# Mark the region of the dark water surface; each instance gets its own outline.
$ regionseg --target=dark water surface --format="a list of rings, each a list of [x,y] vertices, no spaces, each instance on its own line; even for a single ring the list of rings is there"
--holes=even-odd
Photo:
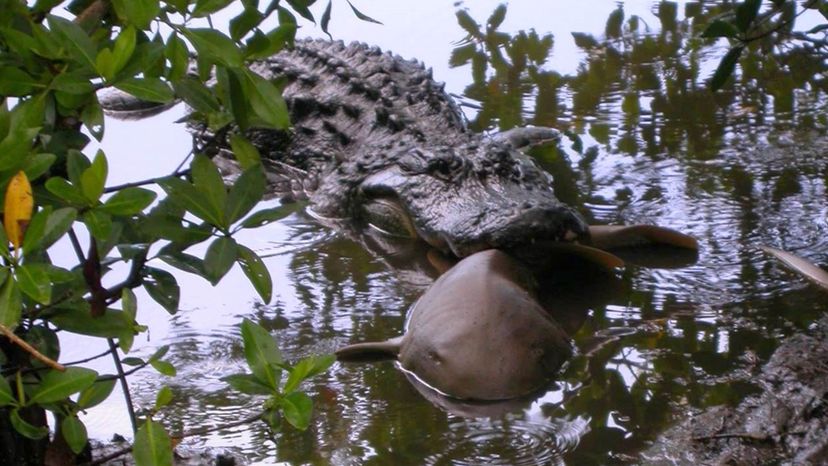
[[[460,99],[473,127],[489,132],[529,123],[566,129],[581,138],[581,151],[570,142],[537,154],[555,175],[560,198],[577,205],[593,223],[655,223],[695,235],[701,245],[697,263],[681,268],[628,267],[617,279],[564,286],[589,298],[561,317],[581,351],[550,390],[534,400],[519,400],[508,406],[447,406],[444,400],[433,404],[391,363],[337,365],[307,387],[316,405],[310,429],[271,433],[258,423],[184,441],[186,445],[225,448],[257,464],[496,465],[603,464],[633,461],[634,455],[675,419],[707,406],[736,402],[756,390],[749,380],[785,336],[805,328],[828,308],[827,297],[767,258],[757,247],[764,244],[789,250],[828,267],[828,173],[824,81],[813,74],[825,66],[818,57],[786,48],[775,71],[757,66],[771,55],[753,50],[734,85],[714,95],[703,86],[726,49],[700,49],[694,24],[718,12],[714,3],[623,2],[621,25],[614,1],[561,2],[511,6],[500,29],[512,43],[507,65],[494,69],[497,57],[489,51],[476,59],[489,61],[485,75],[462,65],[462,52],[450,58],[453,45],[472,52],[450,6],[428,2],[417,7],[358,5],[386,26],[351,25],[347,10],[336,11],[332,24],[337,37],[358,38],[425,61]],[[391,258],[365,245],[371,241],[319,226],[306,214],[299,212],[244,239],[265,258],[276,283],[275,304],[263,305],[237,269],[215,289],[197,279],[182,277],[182,310],[166,324],[167,316],[147,299],[141,311],[153,332],[138,351],[148,353],[166,343],[179,374],[172,379],[148,372],[135,376],[132,386],[139,404],[150,407],[159,386],[170,384],[177,396],[165,416],[174,430],[227,423],[256,411],[259,400],[230,392],[220,378],[245,368],[238,325],[244,316],[272,329],[288,359],[330,351],[350,341],[384,339],[401,333],[406,310],[434,278],[417,248]],[[116,399],[89,415],[90,431],[100,436],[129,431]],[[476,4],[470,14],[482,24],[497,4]],[[178,160],[180,141],[163,145],[168,157]],[[154,128],[130,125],[129,130],[156,139]],[[546,34],[555,34],[551,56],[544,51]],[[172,114],[154,123],[171,127]]]

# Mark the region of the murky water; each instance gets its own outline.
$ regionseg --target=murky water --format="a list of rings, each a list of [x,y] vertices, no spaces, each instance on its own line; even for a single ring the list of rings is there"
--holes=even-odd
[[[273,433],[256,423],[185,441],[186,445],[225,448],[257,464],[413,465],[520,464],[607,464],[627,461],[677,417],[702,407],[737,402],[755,389],[749,379],[785,335],[804,328],[828,308],[827,297],[767,258],[757,247],[766,244],[790,250],[823,266],[828,265],[828,167],[824,83],[807,71],[823,66],[818,59],[793,52],[783,58],[792,68],[769,74],[746,68],[735,86],[712,96],[701,83],[711,73],[725,49],[695,51],[691,17],[698,12],[708,19],[717,9],[692,3],[623,2],[625,31],[633,14],[640,17],[638,33],[603,40],[616,1],[590,1],[547,4],[511,5],[501,30],[514,37],[520,29],[555,34],[551,59],[537,68],[545,77],[513,79],[523,71],[515,67],[475,83],[469,66],[448,69],[452,45],[465,45],[452,8],[432,2],[414,6],[365,5],[361,8],[387,25],[350,24],[348,10],[334,11],[333,31],[338,37],[359,39],[426,61],[461,99],[473,126],[489,131],[528,122],[570,130],[581,138],[583,148],[537,154],[556,175],[561,198],[580,207],[596,223],[656,223],[694,235],[701,244],[697,263],[679,268],[628,267],[620,277],[579,285],[591,301],[574,303],[560,319],[581,350],[551,389],[537,398],[484,406],[452,403],[414,385],[391,363],[337,365],[306,388],[316,401],[314,419],[306,433],[289,429]],[[165,415],[173,430],[226,423],[256,411],[258,400],[231,392],[219,378],[245,369],[238,324],[246,316],[274,331],[288,359],[330,351],[350,341],[383,339],[400,334],[407,309],[435,276],[415,247],[391,257],[370,240],[320,226],[302,211],[242,239],[264,256],[276,284],[274,304],[263,305],[237,269],[215,289],[198,279],[182,276],[182,310],[172,319],[146,299],[138,318],[153,329],[148,341],[137,342],[140,355],[168,343],[179,375],[170,379],[148,371],[134,376],[131,385],[139,405],[150,406],[160,385],[171,385],[177,397]],[[162,174],[174,167],[189,142],[173,121],[182,113],[180,108],[149,123],[111,124],[108,137],[135,140],[135,134],[157,134],[164,147],[147,165]],[[86,417],[92,434],[103,438],[130,428],[115,398]],[[495,8],[496,2],[479,2],[469,12],[481,24]],[[570,32],[592,33],[597,45],[587,49],[577,47]],[[92,349],[82,340],[66,350],[86,355]]]

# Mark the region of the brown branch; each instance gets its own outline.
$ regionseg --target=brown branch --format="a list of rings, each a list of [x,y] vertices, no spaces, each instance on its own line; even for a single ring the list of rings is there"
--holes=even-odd
[[[10,329],[4,325],[0,323],[0,332],[13,342],[22,348],[31,355],[51,368],[62,372],[66,370],[65,366],[40,353],[40,352],[18,336]]]
[[[110,2],[107,0],[96,0],[89,5],[79,14],[75,17],[74,22],[83,28],[87,33],[91,33],[100,23],[103,18],[110,12]]]
[[[148,250],[144,250],[137,255],[132,259],[132,264],[128,276],[119,284],[104,290],[104,295],[108,304],[115,302],[120,298],[124,288],[134,288],[138,286],[142,283],[142,270],[147,261],[147,254]]]

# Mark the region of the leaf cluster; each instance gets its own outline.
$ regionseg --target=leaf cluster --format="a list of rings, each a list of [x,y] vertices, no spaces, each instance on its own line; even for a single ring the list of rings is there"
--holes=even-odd
[[[143,287],[149,296],[170,313],[178,311],[180,288],[169,267],[202,276],[214,286],[237,264],[265,303],[272,299],[272,279],[262,257],[233,238],[240,230],[260,227],[292,213],[292,208],[276,207],[254,211],[267,189],[259,153],[243,133],[250,128],[286,129],[291,123],[278,85],[248,69],[245,64],[292,46],[298,26],[297,16],[315,22],[310,8],[314,0],[259,1],[255,0],[75,0],[70,2],[5,0],[0,17],[0,194],[4,194],[3,227],[0,231],[0,325],[18,341],[2,353],[3,375],[0,379],[0,406],[7,407],[14,430],[30,439],[47,436],[47,425],[31,425],[19,415],[21,409],[37,408],[54,412],[60,420],[58,430],[75,453],[86,445],[86,431],[76,413],[103,401],[112,391],[115,378],[80,367],[62,368],[57,330],[109,339],[119,365],[150,366],[166,375],[175,375],[175,368],[158,352],[146,361],[131,357],[120,359],[114,348],[128,354],[135,336],[145,331],[133,289]],[[230,133],[229,142],[243,172],[228,186],[211,158],[195,153],[187,167],[168,176],[116,186],[108,185],[111,158],[102,151],[89,153],[90,137],[101,141],[107,131],[98,91],[114,87],[145,102],[167,105],[184,100],[191,110],[190,119],[201,121],[210,131]],[[273,360],[274,345],[254,361],[253,380],[274,391],[273,413],[281,410],[294,426],[308,426],[310,402],[295,389],[300,381],[328,367],[317,359],[291,367]],[[149,418],[137,433],[135,442],[148,444],[148,456],[136,455],[137,464],[166,464],[171,448],[162,426]],[[72,247],[78,260],[74,264],[57,266],[48,253],[57,241]],[[211,15],[234,5],[240,10],[230,21],[228,35],[212,28]],[[170,391],[160,391],[156,410],[170,401]],[[285,385],[279,386],[275,370],[291,372]],[[330,0],[320,22],[326,33],[331,11]],[[120,281],[111,278],[112,270],[127,271]],[[260,341],[245,324],[246,340]],[[204,254],[193,253],[189,248],[204,243]],[[372,20],[350,5],[359,19]]]

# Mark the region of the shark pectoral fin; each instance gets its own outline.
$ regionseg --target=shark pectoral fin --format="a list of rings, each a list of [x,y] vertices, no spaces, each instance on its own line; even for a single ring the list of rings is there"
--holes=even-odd
[[[335,353],[336,357],[338,361],[362,362],[371,361],[376,361],[390,359],[395,359],[399,353],[403,338],[402,336],[379,342],[366,342],[349,345],[339,349]]]
[[[814,264],[798,256],[782,250],[765,246],[759,247],[765,252],[771,255],[791,269],[820,287],[825,290],[828,290],[828,273]]]
[[[668,228],[652,225],[590,225],[591,246],[604,250],[627,247],[650,245],[662,245],[678,247],[693,250],[698,250],[698,243],[696,239],[690,236]]]
[[[550,252],[559,253],[570,254],[593,263],[605,269],[610,270],[624,267],[625,263],[621,258],[613,254],[594,247],[573,243],[556,243],[551,247]]]

